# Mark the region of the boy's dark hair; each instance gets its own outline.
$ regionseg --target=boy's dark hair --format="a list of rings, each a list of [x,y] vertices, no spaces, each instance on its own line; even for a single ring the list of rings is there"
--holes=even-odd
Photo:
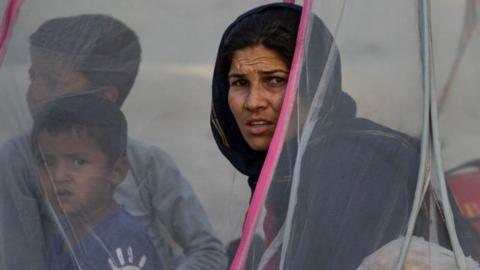
[[[133,85],[138,72],[141,56],[141,47],[137,36],[134,31],[120,21],[112,17],[104,15],[81,15],[77,16],[56,18],[44,22],[30,37],[31,55],[41,52],[48,57],[59,58],[68,62],[78,71],[85,75],[94,88],[105,86],[115,86],[119,91],[119,98],[116,105],[122,105]]]
[[[35,116],[33,129],[31,137],[33,149],[34,153],[38,153],[38,136],[42,131],[46,131],[50,134],[55,135],[66,132],[84,132],[97,143],[103,153],[107,156],[110,168],[114,166],[118,159],[124,156],[126,152],[127,136],[127,123],[124,115],[116,105],[108,100],[98,96],[90,94],[81,94],[83,95],[68,96],[56,99],[46,104],[40,113]]]
[[[295,48],[298,27],[300,19],[300,12],[282,8],[272,8],[262,13],[257,13],[249,15],[241,19],[231,30],[228,36],[225,37],[224,44],[226,44],[220,55],[222,65],[225,70],[229,70],[234,52],[248,47],[262,45],[276,52],[290,68]]]

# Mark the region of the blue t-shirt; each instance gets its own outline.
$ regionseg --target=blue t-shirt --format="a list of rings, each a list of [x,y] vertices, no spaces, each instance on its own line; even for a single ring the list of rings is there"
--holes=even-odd
[[[75,245],[72,253],[68,248],[63,237],[57,232],[47,234],[47,265],[49,270],[72,270],[77,269],[100,270],[134,269],[143,270],[154,270],[163,269],[162,263],[153,245],[146,232],[144,227],[122,208],[118,207],[112,214],[94,227],[91,232]]]

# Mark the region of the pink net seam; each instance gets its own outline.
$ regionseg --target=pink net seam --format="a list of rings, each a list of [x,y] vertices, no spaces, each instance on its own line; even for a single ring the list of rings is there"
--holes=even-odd
[[[241,270],[245,268],[245,265],[255,230],[267,191],[270,185],[274,171],[278,161],[285,139],[290,117],[292,112],[299,77],[303,60],[303,52],[305,40],[305,35],[308,28],[308,20],[311,7],[310,0],[305,0],[300,22],[297,38],[296,47],[292,64],[291,70],[285,95],[276,129],[265,160],[247,215],[244,226],[238,249],[231,265],[230,270]]]
[[[0,64],[2,63],[6,52],[6,49],[10,35],[11,30],[14,24],[19,11],[20,7],[22,3],[22,0],[10,0],[7,5],[3,18],[2,23],[0,30]]]

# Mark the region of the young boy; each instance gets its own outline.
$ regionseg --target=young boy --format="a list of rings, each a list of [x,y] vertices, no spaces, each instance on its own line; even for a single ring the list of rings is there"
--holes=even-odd
[[[42,188],[46,198],[54,212],[52,220],[60,225],[47,233],[46,254],[47,268],[51,270],[62,269],[163,269],[156,251],[143,226],[113,201],[113,190],[124,178],[128,170],[128,162],[126,158],[127,124],[124,116],[116,105],[103,98],[93,95],[85,94],[60,98],[49,103],[36,115],[31,138]]]

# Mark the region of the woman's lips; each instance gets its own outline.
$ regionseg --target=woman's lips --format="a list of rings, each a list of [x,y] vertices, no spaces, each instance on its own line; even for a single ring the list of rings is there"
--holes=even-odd
[[[252,135],[257,136],[262,135],[267,132],[271,131],[271,130],[273,127],[273,123],[269,121],[263,120],[254,120],[252,121],[248,121],[246,124],[246,128],[248,132]]]

